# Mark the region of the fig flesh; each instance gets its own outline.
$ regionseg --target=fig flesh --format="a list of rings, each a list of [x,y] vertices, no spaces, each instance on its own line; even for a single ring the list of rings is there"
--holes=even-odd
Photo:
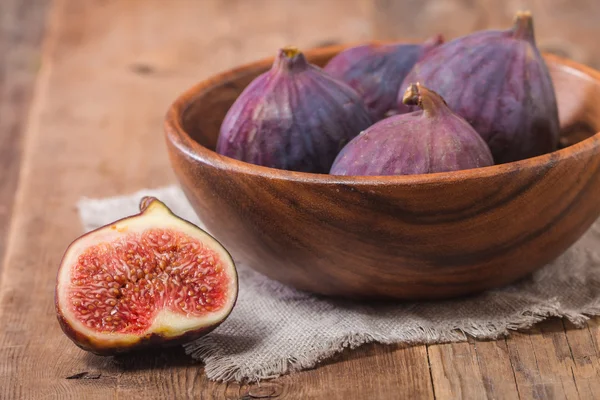
[[[65,252],[58,272],[55,296],[57,318],[64,333],[80,348],[101,355],[117,354],[147,347],[161,347],[189,342],[211,331],[227,318],[236,303],[238,287],[235,265],[229,253],[211,236],[196,226],[176,216],[158,199],[147,197],[142,200],[139,214],[120,220],[90,232],[74,241]]]
[[[330,172],[333,175],[407,175],[454,171],[488,166],[493,165],[493,159],[489,148],[477,132],[462,118],[452,112],[438,94],[417,83],[409,86],[403,97],[405,104],[418,106],[421,110],[406,114],[395,115],[378,122],[363,132],[344,147],[336,159]]]
[[[529,12],[521,12],[516,15],[513,29],[501,31],[480,31],[451,41],[431,50],[418,62],[404,80],[401,88],[405,88],[412,82],[420,82],[441,95],[452,110],[467,120],[489,145],[497,164],[519,160],[547,153],[557,149],[559,138],[559,117],[553,84],[546,65],[536,45],[532,17]],[[402,112],[414,111],[402,104],[402,89],[398,94],[398,109]]]
[[[324,69],[334,77],[343,81],[356,90],[363,99],[374,121],[382,120],[390,110],[395,110],[396,104],[396,98],[401,84],[416,62],[432,49],[443,43],[443,37],[438,35],[420,44],[399,43],[395,44],[370,44],[353,47],[340,52],[328,62]]]
[[[227,113],[221,127],[216,149],[219,154],[262,166],[304,172],[327,173],[340,149],[361,131],[371,125],[372,121],[361,99],[354,89],[330,76],[321,69],[309,63],[298,49],[291,47],[280,49],[271,69],[254,79],[238,97]]]

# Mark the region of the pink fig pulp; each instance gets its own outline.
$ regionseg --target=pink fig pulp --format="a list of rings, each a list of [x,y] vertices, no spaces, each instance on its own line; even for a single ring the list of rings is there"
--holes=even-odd
[[[63,332],[82,349],[102,355],[122,353],[146,347],[175,345],[191,341],[211,331],[226,319],[236,303],[238,286],[235,265],[229,253],[211,236],[196,226],[176,216],[159,200],[147,197],[141,201],[139,214],[115,222],[90,232],[74,241],[65,252],[58,272],[55,296],[57,317]]]

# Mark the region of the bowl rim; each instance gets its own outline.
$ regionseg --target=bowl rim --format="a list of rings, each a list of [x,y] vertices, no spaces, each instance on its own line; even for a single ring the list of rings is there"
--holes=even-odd
[[[215,74],[195,84],[179,95],[169,107],[164,120],[164,129],[167,140],[179,151],[195,161],[220,170],[274,180],[293,181],[328,185],[332,184],[359,185],[413,185],[421,183],[445,183],[486,178],[509,174],[519,170],[546,168],[568,158],[575,157],[590,150],[600,147],[600,132],[570,146],[542,155],[508,163],[456,171],[409,175],[363,176],[347,176],[302,172],[291,171],[256,165],[221,155],[195,141],[186,131],[183,126],[183,116],[194,101],[200,96],[248,70],[265,70],[271,67],[274,60],[274,55]],[[553,54],[543,53],[544,58],[554,64],[558,64],[571,70],[573,74],[585,79],[595,81],[600,85],[600,71],[574,61]],[[354,42],[309,49],[303,52],[309,59],[334,53],[335,54],[349,47],[371,44],[400,43],[414,43],[414,41],[400,39],[395,41],[372,41]]]

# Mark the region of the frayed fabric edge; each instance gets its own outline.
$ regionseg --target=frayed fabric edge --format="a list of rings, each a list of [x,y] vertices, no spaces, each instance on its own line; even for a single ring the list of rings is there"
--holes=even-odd
[[[313,367],[347,348],[354,348],[366,343],[375,342],[386,344],[399,343],[409,345],[444,343],[465,341],[469,335],[477,339],[493,339],[508,335],[511,331],[528,328],[550,317],[564,317],[577,326],[582,326],[592,316],[600,315],[600,299],[593,299],[586,305],[573,310],[549,302],[535,309],[517,313],[506,319],[489,323],[467,321],[456,326],[447,326],[432,328],[419,326],[392,337],[381,337],[377,335],[365,333],[350,333],[328,343],[323,343],[321,347],[307,355],[281,358],[262,365],[259,370],[244,370],[232,362],[231,358],[221,354],[218,345],[208,336],[185,346],[187,353],[205,362],[205,370],[210,380],[232,382],[268,380],[292,372]],[[188,206],[178,185],[173,185],[155,189],[144,189],[126,196],[118,196],[108,199],[98,199],[82,198],[77,204],[77,209],[86,231],[93,229],[113,219],[112,214],[105,214],[107,210],[115,209],[115,216],[122,217],[123,207],[129,210],[127,214],[137,212],[139,198],[143,195],[158,195],[167,202],[169,206],[181,207],[181,211],[189,216],[189,220],[197,223],[195,215]],[[597,236],[600,232],[600,218],[591,228]]]
[[[347,348],[353,349],[362,345],[370,343],[393,344],[404,344],[408,346],[423,344],[440,344],[466,341],[469,336],[478,339],[496,339],[509,335],[513,331],[530,328],[534,325],[550,317],[564,317],[577,326],[583,325],[591,316],[600,315],[600,298],[576,312],[562,309],[558,303],[552,303],[538,307],[535,311],[528,310],[514,315],[500,323],[491,324],[472,322],[466,325],[449,326],[445,328],[419,327],[402,332],[401,336],[392,338],[365,333],[350,333],[324,345],[310,354],[280,358],[267,363],[257,370],[245,370],[234,363],[229,357],[219,354],[219,347],[209,336],[183,346],[187,354],[205,363],[205,373],[210,380],[225,382],[245,382],[249,383],[276,378],[289,373],[312,368]]]

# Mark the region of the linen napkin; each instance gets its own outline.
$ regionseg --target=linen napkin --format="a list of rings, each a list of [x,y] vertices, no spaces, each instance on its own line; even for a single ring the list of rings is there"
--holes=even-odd
[[[600,220],[598,220],[581,239],[559,258],[518,283],[478,295],[451,301],[379,303],[366,304],[344,300],[331,300],[293,289],[270,279],[237,262],[239,277],[239,296],[236,306],[227,320],[210,334],[185,346],[187,353],[204,362],[206,375],[212,380],[225,381],[249,382],[276,377],[294,371],[310,368],[347,347],[353,348],[368,342],[416,344],[464,341],[468,335],[481,339],[497,338],[508,334],[511,330],[527,328],[550,316],[565,317],[579,326],[593,315],[600,315],[600,253]],[[178,215],[203,227],[178,185],[155,189],[148,189],[124,196],[100,199],[82,198],[78,204],[79,213],[85,232],[137,212],[141,196],[151,195],[160,199]]]

